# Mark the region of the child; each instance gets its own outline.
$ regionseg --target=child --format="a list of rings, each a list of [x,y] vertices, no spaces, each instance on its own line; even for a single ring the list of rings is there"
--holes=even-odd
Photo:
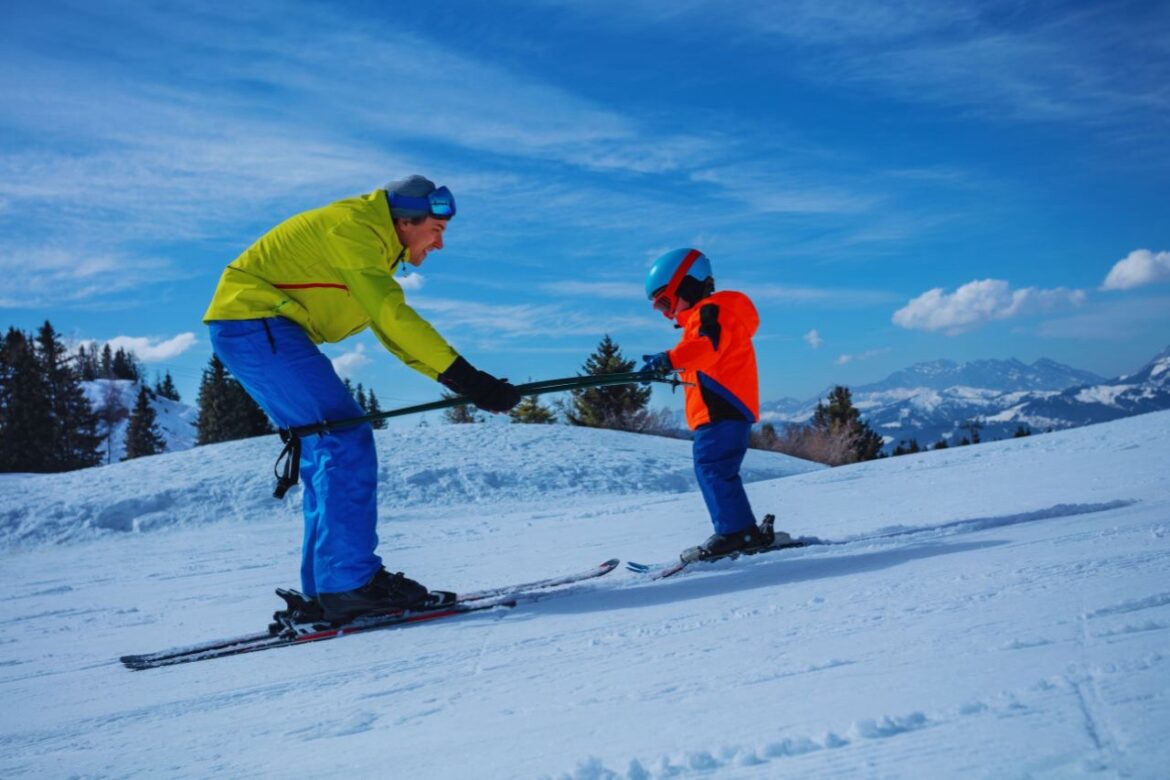
[[[759,415],[758,375],[752,338],[758,328],[759,316],[749,297],[736,291],[715,292],[710,260],[697,249],[677,249],[660,256],[652,266],[646,280],[646,292],[654,307],[684,331],[681,340],[669,351],[645,356],[643,369],[661,372],[679,371],[685,386],[685,408],[688,425],[694,432],[693,452],[695,472],[716,533],[704,543],[683,553],[685,560],[705,560],[741,552],[748,553],[792,540],[782,531],[773,536],[758,526],[738,472],[748,447],[751,430]]]

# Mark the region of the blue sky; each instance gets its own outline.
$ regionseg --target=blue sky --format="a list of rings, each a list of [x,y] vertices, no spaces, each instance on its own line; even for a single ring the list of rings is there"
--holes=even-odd
[[[429,4],[30,2],[8,0],[0,9],[0,227],[0,325],[33,329],[47,318],[71,340],[134,347],[150,373],[170,369],[189,403],[211,352],[200,319],[222,268],[262,232],[286,217],[417,171],[453,189],[460,209],[439,251],[407,282],[408,298],[474,365],[518,381],[573,375],[606,332],[632,357],[672,346],[676,333],[642,298],[643,275],[658,253],[695,245],[711,257],[719,287],[747,291],[760,309],[761,398],[813,397],[833,383],[861,385],[920,360],[1048,357],[1109,376],[1135,370],[1170,342],[1170,6],[1165,3],[853,2],[814,0],[787,3],[510,0]],[[376,390],[384,407],[433,399],[440,388],[396,362],[368,333],[324,349],[351,379]]]

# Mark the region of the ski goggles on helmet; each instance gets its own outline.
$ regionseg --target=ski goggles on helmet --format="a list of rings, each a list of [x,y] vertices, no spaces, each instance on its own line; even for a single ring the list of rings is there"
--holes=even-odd
[[[453,195],[446,185],[434,190],[425,197],[415,197],[402,195],[395,193],[389,193],[389,203],[392,210],[396,208],[423,212],[438,219],[450,219],[456,215],[456,207]]]
[[[678,291],[680,284],[695,263],[703,255],[698,250],[691,250],[684,258],[672,275],[667,285],[654,291],[650,298],[654,309],[660,312],[668,319],[673,319],[679,304]]]

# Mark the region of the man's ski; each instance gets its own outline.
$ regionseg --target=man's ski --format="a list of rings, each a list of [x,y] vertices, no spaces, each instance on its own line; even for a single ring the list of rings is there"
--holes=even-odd
[[[154,653],[122,656],[120,661],[130,670],[141,670],[330,639],[351,634],[434,620],[498,608],[513,607],[519,603],[535,601],[548,594],[551,589],[603,576],[616,568],[620,561],[613,559],[577,573],[507,586],[491,588],[456,595],[455,600],[434,608],[418,610],[401,610],[359,618],[339,626],[317,623],[275,625],[267,631],[174,648]]]
[[[712,557],[699,557],[698,548],[691,548],[683,552],[678,560],[667,564],[644,564],[631,561],[627,562],[626,568],[633,572],[645,575],[652,580],[658,580],[670,577],[683,571],[696,562],[709,563],[737,558],[742,555],[754,555],[805,546],[810,543],[815,544],[819,540],[794,539],[785,534],[783,540],[778,540],[769,546],[748,550],[737,551],[724,555]],[[760,524],[760,530],[766,537],[774,537],[773,523],[775,518],[770,514],[764,517]]]

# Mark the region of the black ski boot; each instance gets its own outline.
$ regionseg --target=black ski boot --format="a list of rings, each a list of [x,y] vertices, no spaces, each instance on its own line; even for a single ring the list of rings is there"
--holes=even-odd
[[[381,568],[365,585],[351,591],[336,593],[320,593],[317,598],[325,620],[335,624],[345,623],[363,615],[390,612],[398,610],[413,610],[434,606],[434,601],[426,587],[404,576],[401,572],[392,574]]]
[[[785,547],[794,545],[792,538],[785,532],[776,532],[773,527],[775,517],[768,513],[758,526],[754,525],[733,534],[714,534],[702,544],[683,551],[681,558],[684,562],[707,561],[744,554],[749,555],[774,547]]]

